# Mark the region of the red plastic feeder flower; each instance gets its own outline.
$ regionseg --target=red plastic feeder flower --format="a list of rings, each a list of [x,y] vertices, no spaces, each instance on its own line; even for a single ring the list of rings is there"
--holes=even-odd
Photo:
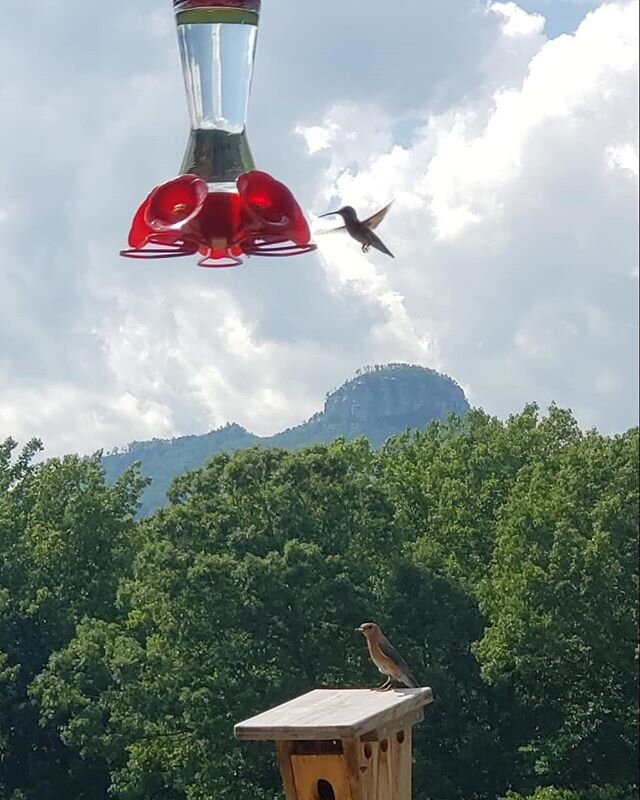
[[[129,249],[122,251],[122,255],[134,258],[163,258],[201,254],[200,266],[222,267],[241,264],[243,255],[280,256],[309,252],[316,247],[310,243],[309,228],[300,208],[289,189],[264,172],[252,170],[240,175],[235,183],[235,191],[211,191],[206,181],[194,174],[182,175],[161,185],[152,191],[136,212],[129,235]]]
[[[261,0],[173,0],[191,124],[191,133],[179,176],[155,188],[136,211],[129,235],[129,248],[120,252],[123,256],[142,259],[200,255],[199,265],[207,267],[235,266],[242,263],[242,257],[254,255],[277,257],[294,255],[314,251],[307,222],[291,191],[268,174],[255,169],[246,133],[246,121]]]

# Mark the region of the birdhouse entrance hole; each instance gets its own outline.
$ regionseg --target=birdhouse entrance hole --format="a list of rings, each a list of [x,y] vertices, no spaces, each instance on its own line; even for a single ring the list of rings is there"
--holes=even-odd
[[[336,800],[335,794],[333,788],[329,782],[323,779],[319,779],[317,787],[317,800]]]

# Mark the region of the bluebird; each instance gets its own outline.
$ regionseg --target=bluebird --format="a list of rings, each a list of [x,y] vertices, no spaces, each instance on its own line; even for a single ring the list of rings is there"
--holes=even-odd
[[[360,221],[354,208],[350,206],[345,206],[334,212],[330,212],[319,216],[324,217],[337,214],[341,216],[345,224],[330,231],[346,230],[355,240],[362,244],[362,250],[365,254],[372,247],[394,258],[391,252],[373,231],[382,221],[386,215],[392,203],[390,203],[375,214],[364,220]]]
[[[386,682],[375,690],[385,691],[393,688],[394,683],[401,683],[410,688],[419,688],[419,684],[411,673],[407,664],[394,647],[387,639],[378,625],[367,621],[354,630],[361,633],[365,636],[370,656],[378,670],[387,677]]]

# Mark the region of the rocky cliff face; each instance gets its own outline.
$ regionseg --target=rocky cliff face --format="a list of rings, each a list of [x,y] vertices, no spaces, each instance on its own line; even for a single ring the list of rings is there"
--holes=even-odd
[[[364,427],[382,420],[394,420],[415,419],[419,426],[431,420],[441,418],[451,411],[461,415],[469,409],[463,390],[453,380],[430,369],[402,364],[394,364],[365,370],[328,396],[324,408],[326,419],[355,428]]]
[[[150,513],[165,503],[165,492],[173,478],[186,471],[200,467],[215,453],[256,446],[294,449],[317,443],[328,442],[339,436],[351,439],[361,435],[366,436],[374,447],[381,446],[388,437],[408,429],[421,429],[432,420],[444,418],[450,411],[462,416],[468,409],[468,404],[461,388],[451,379],[427,368],[402,364],[392,364],[360,370],[354,378],[327,396],[323,411],[316,414],[306,422],[270,437],[260,438],[234,424],[203,435],[132,443],[125,451],[106,455],[103,462],[107,478],[112,482],[130,464],[139,460],[143,473],[153,481],[143,495],[142,514]]]
[[[463,390],[455,381],[430,369],[402,364],[393,364],[382,367],[367,368],[327,397],[319,422],[325,427],[349,438],[364,434],[375,447],[380,446],[390,436],[407,429],[420,429],[433,420],[445,418],[450,411],[461,416],[469,409]]]

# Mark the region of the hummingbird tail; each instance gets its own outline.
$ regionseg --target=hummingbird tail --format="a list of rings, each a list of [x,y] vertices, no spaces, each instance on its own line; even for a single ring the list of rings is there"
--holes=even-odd
[[[372,243],[373,247],[374,247],[385,254],[392,258],[396,258],[393,254],[386,246],[382,241],[378,240],[377,242]]]
[[[367,243],[375,248],[381,252],[393,258],[395,258],[391,252],[377,235],[370,230],[367,233]]]

